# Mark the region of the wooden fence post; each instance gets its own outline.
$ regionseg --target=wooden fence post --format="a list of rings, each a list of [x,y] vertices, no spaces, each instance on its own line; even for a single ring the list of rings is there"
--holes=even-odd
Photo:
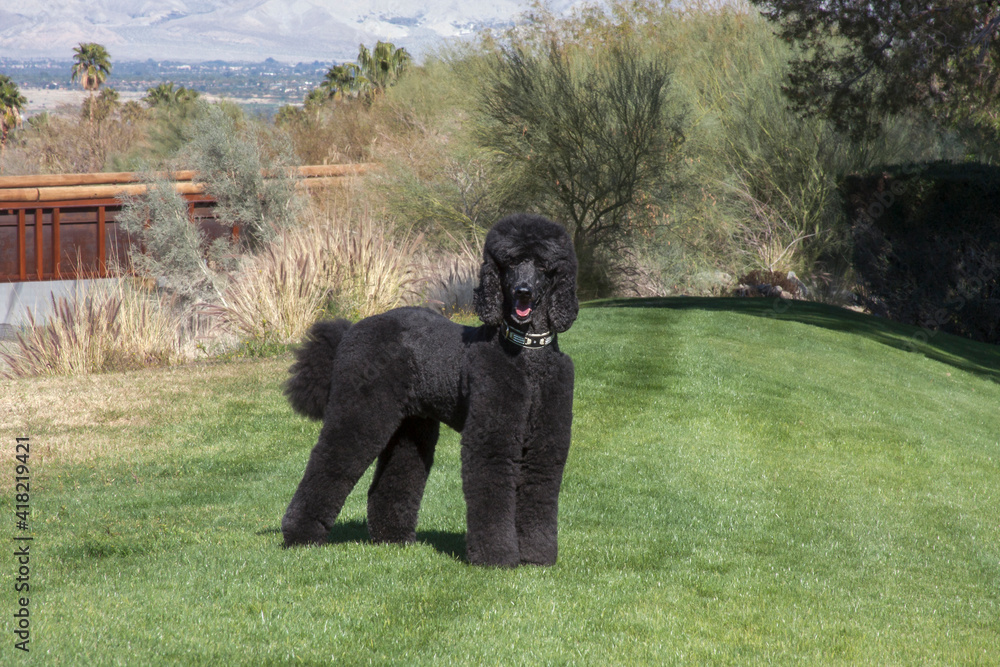
[[[106,209],[103,205],[98,207],[97,243],[97,247],[98,277],[106,277]]]
[[[43,244],[43,223],[44,213],[43,209],[39,208],[35,210],[35,243],[36,267],[37,278],[39,281],[43,280],[44,265]]]
[[[54,208],[51,213],[52,223],[52,252],[53,276],[56,280],[61,279],[61,268],[60,266],[61,258],[60,245],[61,247],[60,230],[60,208]]]
[[[25,213],[24,209],[19,209],[18,214],[18,263],[19,277],[21,281],[27,281],[26,242],[26,226]]]

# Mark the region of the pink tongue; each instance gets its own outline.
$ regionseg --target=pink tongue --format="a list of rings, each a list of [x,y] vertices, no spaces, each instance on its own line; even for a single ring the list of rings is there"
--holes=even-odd
[[[522,318],[527,317],[531,312],[531,308],[527,307],[523,309],[519,307],[515,307],[516,314]]]

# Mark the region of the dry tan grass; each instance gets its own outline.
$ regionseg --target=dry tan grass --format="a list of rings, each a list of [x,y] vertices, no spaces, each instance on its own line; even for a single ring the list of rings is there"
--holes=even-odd
[[[236,380],[250,387],[282,380],[290,359],[281,357],[261,360],[223,363],[203,363],[127,372],[66,377],[27,377],[0,382],[0,432],[9,438],[30,436],[32,469],[41,472],[51,463],[80,463],[108,459],[127,460],[165,445],[160,441],[140,435],[148,428],[191,421],[219,400],[219,384]],[[0,477],[0,486],[11,483],[9,477]]]

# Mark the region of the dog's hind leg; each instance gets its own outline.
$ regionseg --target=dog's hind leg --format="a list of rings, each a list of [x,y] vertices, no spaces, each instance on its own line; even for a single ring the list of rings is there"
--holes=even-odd
[[[368,494],[368,522],[369,534],[374,542],[406,543],[414,541],[418,513],[428,475],[432,465],[435,446],[439,435],[439,423],[435,420],[419,418],[409,418],[404,421],[393,436],[385,450],[379,455],[378,462]]]
[[[379,418],[357,410],[355,401],[341,401],[333,400],[328,408],[326,419],[318,441],[312,451],[303,476],[282,520],[282,531],[286,546],[301,544],[321,544],[326,542],[330,531],[347,497],[362,475],[386,446],[401,421],[401,417],[392,417],[385,411],[373,411]]]

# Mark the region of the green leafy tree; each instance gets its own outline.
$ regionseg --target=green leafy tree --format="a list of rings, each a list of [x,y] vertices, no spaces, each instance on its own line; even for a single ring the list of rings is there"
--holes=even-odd
[[[26,98],[21,94],[16,83],[5,75],[0,75],[0,173],[2,173],[3,165],[3,158],[10,130],[19,127],[22,123],[22,111],[27,102]]]
[[[93,116],[94,106],[93,102],[94,94],[106,80],[112,68],[110,57],[104,46],[96,43],[82,43],[74,49],[74,64],[72,68],[72,81],[79,80],[84,90],[90,92],[90,119],[93,123]]]
[[[543,53],[531,53],[517,46],[503,47],[489,62],[485,83],[479,97],[480,123],[477,134],[481,145],[495,155],[496,178],[506,186],[509,207],[536,207],[569,224],[581,265],[581,289],[601,292],[605,264],[625,249],[643,203],[656,196],[664,181],[671,156],[682,141],[683,114],[668,111],[669,68],[662,56],[645,56],[632,44],[614,45],[599,53],[566,50],[553,41]]]
[[[883,116],[909,110],[920,110],[942,119],[1000,130],[1000,5],[994,0],[893,0],[889,2],[871,2],[867,0],[751,0],[767,18],[778,24],[780,37],[797,47],[799,56],[792,60],[785,92],[796,111],[829,117],[840,130],[849,130],[856,137],[878,134]]]

